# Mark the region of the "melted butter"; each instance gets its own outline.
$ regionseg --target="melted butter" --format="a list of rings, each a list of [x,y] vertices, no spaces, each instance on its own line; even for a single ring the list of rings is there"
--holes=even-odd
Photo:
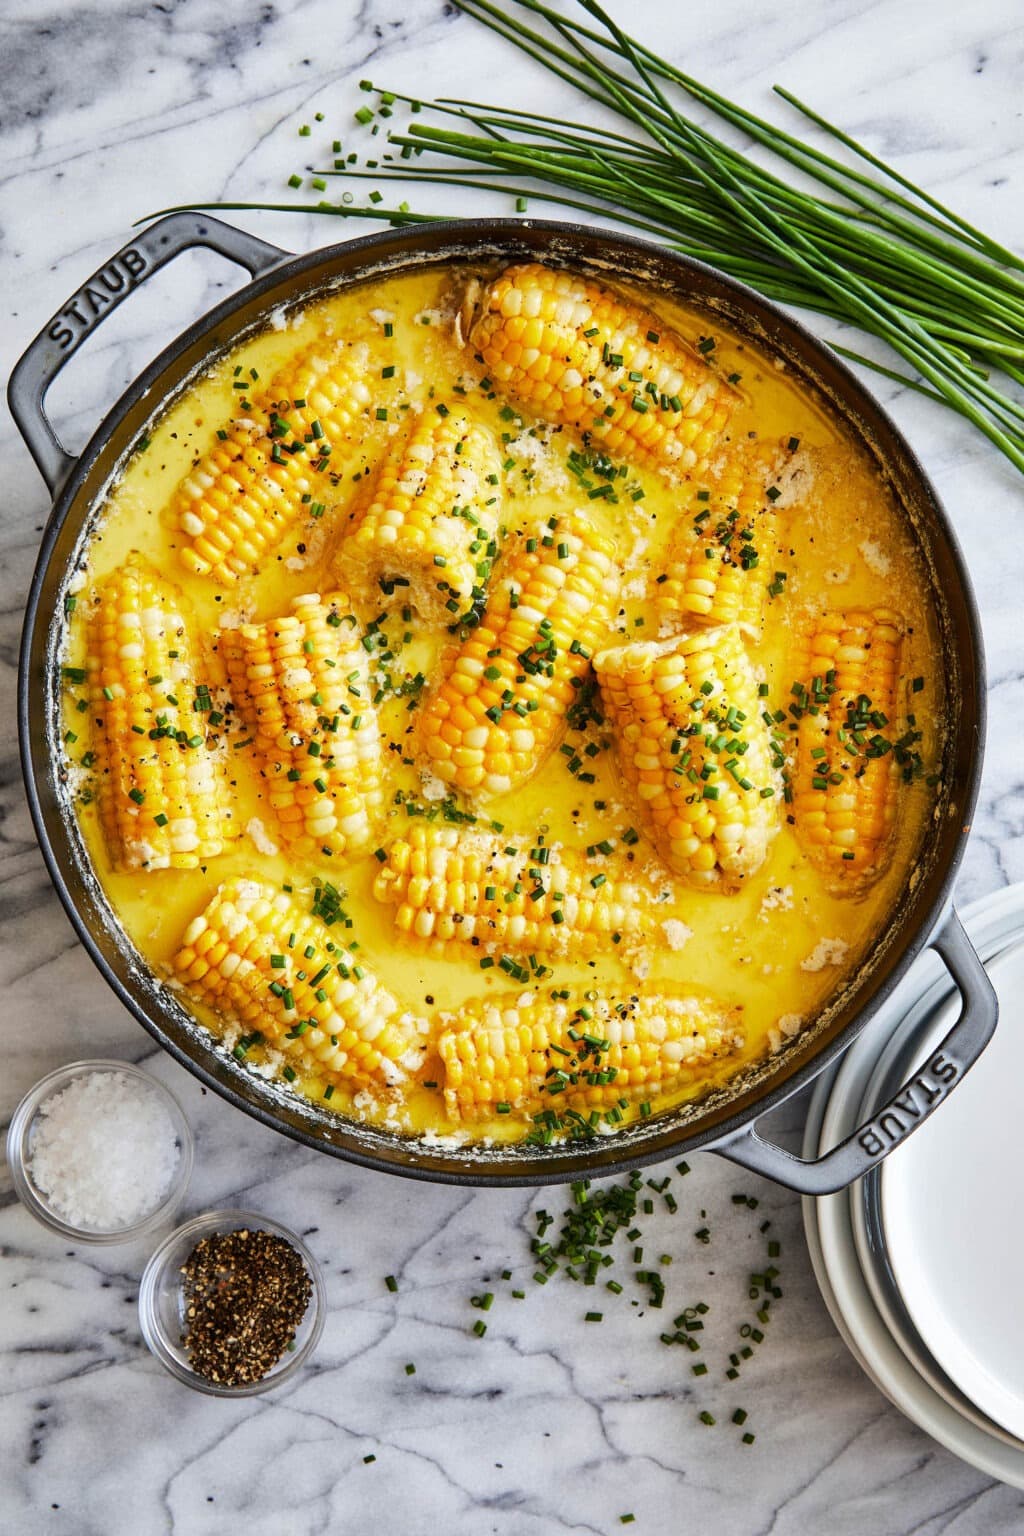
[[[503,525],[545,518],[569,505],[585,507],[614,540],[624,569],[623,637],[657,638],[660,620],[642,593],[683,505],[678,489],[644,472],[619,482],[618,504],[587,500],[564,466],[571,443],[561,434],[541,428],[536,436],[496,400],[487,400],[450,333],[449,280],[442,273],[395,279],[314,305],[282,330],[268,331],[215,368],[154,426],[110,497],[89,547],[87,583],[70,620],[67,661],[80,665],[84,615],[94,581],[138,550],[182,586],[196,619],[195,635],[211,635],[225,615],[263,619],[284,611],[300,592],[327,591],[332,519],[407,408],[428,405],[462,383],[470,411],[508,439]],[[554,963],[546,988],[576,983],[616,995],[646,984],[740,1006],[747,1043],[739,1054],[653,1109],[706,1092],[740,1067],[767,1054],[800,1019],[807,1027],[836,994],[882,931],[904,887],[935,793],[922,785],[901,786],[900,828],[888,870],[862,899],[828,895],[784,822],[763,869],[733,896],[702,893],[675,881],[671,914],[690,936],[673,948],[684,930],[655,923],[646,951],[631,961],[613,947],[587,964]],[[769,687],[772,708],[786,707],[793,629],[807,605],[889,606],[906,618],[905,677],[924,676],[926,688],[914,697],[922,753],[930,766],[938,758],[935,724],[943,707],[927,584],[911,542],[877,476],[783,369],[716,329],[715,363],[727,375],[739,374],[742,402],[729,439],[798,437],[814,481],[800,505],[780,517],[783,545],[760,554],[787,576],[785,595],[770,604],[766,630],[754,655]],[[368,443],[331,462],[340,484],[321,518],[290,531],[263,569],[231,589],[194,577],[181,566],[166,510],[181,479],[214,441],[216,429],[238,413],[246,393],[235,385],[259,387],[295,352],[319,335],[336,334],[366,342],[368,372],[388,414]],[[483,972],[474,951],[432,955],[394,938],[390,910],[374,901],[372,855],[352,865],[322,857],[308,863],[268,849],[280,839],[246,748],[228,747],[241,826],[254,831],[199,870],[119,873],[111,871],[93,803],[78,806],[88,852],[122,926],[147,963],[164,975],[184,929],[220,883],[233,875],[290,885],[305,906],[315,878],[342,890],[351,927],[331,929],[331,937],[351,944],[410,1010],[428,1017],[474,996],[524,991],[495,968]],[[606,733],[567,735],[582,750],[589,740],[600,745],[584,765],[594,783],[582,783],[567,768],[567,758],[556,751],[526,788],[488,805],[478,825],[580,848],[621,834],[635,824],[616,774]],[[339,1089],[330,1105],[405,1131],[451,1135],[440,1091],[421,1082],[441,1082],[436,1057],[400,1102],[354,1104]],[[381,706],[392,792],[424,806],[423,787],[411,761],[416,713],[404,697]],[[380,609],[396,657],[390,671],[396,683],[419,672],[431,677],[442,642],[401,617],[401,588]],[[659,887],[669,879],[642,837],[629,854]],[[657,305],[685,336],[707,330],[708,319]],[[391,804],[380,842],[413,825],[405,803]],[[506,1117],[473,1134],[506,1141],[524,1132]],[[197,1015],[230,1043],[234,1034],[224,1020],[196,1007]],[[68,688],[67,726],[83,737],[74,688]],[[807,968],[824,939],[842,962]],[[321,1101],[325,1084],[314,1076],[293,1085]],[[633,502],[622,486],[640,487],[644,498]],[[88,742],[68,750],[79,761]]]

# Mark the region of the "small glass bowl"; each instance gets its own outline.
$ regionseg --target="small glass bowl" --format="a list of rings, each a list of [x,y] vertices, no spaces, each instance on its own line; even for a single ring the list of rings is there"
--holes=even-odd
[[[294,1232],[260,1213],[238,1210],[220,1210],[192,1218],[169,1235],[151,1256],[142,1278],[138,1297],[141,1332],[151,1352],[177,1380],[200,1392],[219,1397],[249,1397],[271,1390],[295,1375],[314,1350],[323,1330],[327,1306],[323,1277],[319,1267],[306,1245]],[[293,1347],[260,1380],[233,1387],[215,1383],[194,1370],[182,1343],[185,1303],[181,1268],[201,1238],[243,1229],[265,1231],[285,1239],[298,1252],[312,1280],[312,1291],[305,1315],[296,1331]]]
[[[55,1232],[83,1243],[107,1244],[131,1242],[172,1219],[186,1191],[192,1172],[194,1147],[192,1134],[184,1113],[174,1094],[152,1075],[131,1064],[106,1058],[73,1062],[43,1077],[20,1102],[11,1120],[6,1140],[6,1154],[16,1194],[27,1209],[42,1223]],[[32,1142],[42,1105],[74,1080],[104,1073],[114,1073],[140,1080],[163,1103],[171,1119],[179,1152],[178,1163],[168,1189],[161,1202],[132,1223],[111,1230],[75,1226],[57,1213],[32,1178],[30,1169]]]

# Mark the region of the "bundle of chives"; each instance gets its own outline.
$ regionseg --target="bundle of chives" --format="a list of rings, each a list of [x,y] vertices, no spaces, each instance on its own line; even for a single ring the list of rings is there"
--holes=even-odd
[[[350,157],[314,174],[314,187],[325,189],[327,176],[384,180],[414,180],[503,191],[523,210],[529,197],[606,217],[662,240],[672,248],[713,265],[776,300],[850,323],[886,342],[911,368],[906,374],[840,346],[837,350],[950,406],[981,430],[1019,470],[1024,471],[1024,404],[989,378],[997,370],[1007,383],[1024,384],[1024,260],[940,204],[779,86],[775,89],[786,102],[853,153],[870,171],[844,164],[719,95],[628,36],[594,0],[576,0],[598,30],[535,0],[455,0],[460,8],[614,115],[626,132],[456,99],[431,104],[430,110],[459,124],[455,127],[422,122],[419,100],[382,91],[380,111],[388,118],[396,101],[411,107],[409,127],[386,136],[402,162],[356,170]],[[687,96],[816,182],[822,193],[798,190],[689,118],[665,92]],[[275,207],[404,224],[430,220],[402,205],[387,209],[376,192],[369,203],[219,204],[232,208]],[[536,18],[548,31],[534,30],[508,15],[510,5]],[[375,113],[363,106],[356,119],[368,123]]]

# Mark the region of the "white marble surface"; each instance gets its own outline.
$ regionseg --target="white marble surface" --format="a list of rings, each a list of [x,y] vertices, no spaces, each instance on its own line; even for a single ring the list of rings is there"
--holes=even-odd
[[[719,1360],[745,1304],[745,1276],[761,1259],[758,1221],[769,1217],[782,1244],[783,1297],[766,1347],[735,1389],[717,1376],[695,1396],[687,1353],[659,1345],[657,1316],[609,1303],[601,1328],[582,1321],[591,1296],[562,1281],[532,1287],[527,1241],[531,1208],[563,1209],[561,1192],[470,1192],[403,1183],[322,1159],[262,1129],[209,1095],[160,1053],[113,999],[79,947],[48,883],[23,800],[14,739],[15,668],[21,609],[48,500],[8,420],[2,420],[0,688],[5,726],[0,761],[2,1116],[46,1069],[89,1053],[143,1061],[182,1095],[198,1137],[190,1209],[241,1201],[306,1230],[325,1268],[332,1312],[313,1369],[270,1398],[230,1405],[186,1393],[161,1372],[140,1343],[134,1299],[144,1253],[74,1248],[43,1231],[14,1203],[6,1170],[0,1176],[0,1531],[92,1533],[353,1532],[517,1536],[616,1531],[625,1511],[646,1536],[703,1530],[714,1536],[983,1535],[1024,1530],[1024,1500],[941,1451],[886,1403],[847,1355],[817,1295],[802,1242],[797,1199],[703,1156],[681,1190],[682,1212],[646,1223],[649,1249],[674,1255],[669,1307],[703,1294],[715,1303],[707,1332]],[[439,0],[175,0],[155,6],[130,0],[7,0],[1,14],[3,372],[59,303],[124,240],[134,219],[159,206],[195,198],[274,197],[311,148],[349,130],[362,75],[415,92],[480,94],[566,114],[575,100]],[[829,0],[823,5],[612,0],[612,9],[698,76],[763,111],[772,81],[781,80],[1003,240],[1024,249],[1023,36],[1014,0]],[[961,422],[891,384],[875,384],[937,482],[968,551],[988,638],[993,718],[982,802],[960,887],[964,900],[1024,875],[1020,630],[1022,481]],[[117,314],[71,365],[53,393],[54,415],[75,446],[132,374],[176,329],[239,278],[215,257],[183,260]],[[315,218],[253,214],[245,222],[264,237],[303,250],[358,231]],[[495,1302],[485,1340],[472,1337],[470,1297],[507,1266],[526,1281],[527,1300]],[[727,1417],[737,1402],[748,1408],[757,1443],[746,1449]],[[419,195],[418,206],[466,211],[464,198]],[[712,1216],[712,1246],[693,1242],[701,1205]],[[737,1188],[760,1196],[756,1214],[730,1205]],[[309,141],[295,134],[319,110],[326,116]],[[705,1404],[720,1417],[713,1430],[696,1419]]]

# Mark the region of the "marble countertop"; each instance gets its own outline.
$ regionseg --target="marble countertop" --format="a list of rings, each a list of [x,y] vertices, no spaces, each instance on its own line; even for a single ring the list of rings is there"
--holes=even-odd
[[[32,463],[4,416],[0,513],[0,694],[6,726],[0,759],[0,976],[4,1000],[0,1111],[5,1123],[24,1090],[58,1063],[106,1054],[146,1064],[181,1096],[196,1132],[198,1160],[187,1209],[244,1203],[305,1231],[326,1272],[331,1315],[313,1367],[276,1395],[230,1404],[187,1393],[162,1372],[140,1342],[135,1302],[145,1251],[78,1248],[45,1232],[15,1203],[6,1169],[0,1175],[0,1531],[31,1533],[309,1533],[377,1530],[403,1536],[525,1536],[619,1531],[624,1512],[646,1536],[701,1530],[716,1536],[911,1536],[989,1536],[1024,1529],[1022,1496],[962,1464],[903,1419],[865,1378],[837,1336],[814,1286],[795,1197],[706,1155],[674,1186],[682,1209],[648,1219],[644,1241],[674,1257],[667,1309],[703,1294],[716,1301],[707,1335],[720,1361],[746,1305],[746,1275],[763,1264],[762,1220],[781,1244],[782,1289],[768,1341],[734,1387],[713,1372],[709,1387],[691,1377],[689,1354],[659,1344],[658,1313],[608,1305],[600,1329],[583,1321],[594,1295],[563,1280],[531,1285],[532,1212],[565,1209],[568,1191],[471,1191],[412,1184],[329,1161],[265,1130],[205,1092],[152,1043],[114,999],[79,946],[48,882],[23,799],[13,724],[20,615],[49,501]],[[60,8],[12,0],[1,19],[3,372],[62,300],[118,247],[141,214],[188,199],[275,198],[315,145],[350,129],[361,76],[413,92],[485,95],[565,116],[574,98],[440,0],[240,0],[69,1]],[[755,3],[608,0],[612,10],[698,77],[779,120],[768,89],[780,80],[1005,243],[1024,249],[1024,36],[1013,0],[980,0],[971,7],[903,0]],[[885,380],[870,380],[931,472],[959,531],[977,587],[988,649],[992,724],[982,797],[959,890],[964,901],[1024,876],[1020,614],[1024,543],[1007,533],[1024,508],[1021,478],[958,419]],[[114,316],[72,362],[51,395],[52,412],[71,448],[82,444],[107,403],[170,336],[239,281],[239,272],[205,253],[180,260]],[[238,215],[255,233],[299,251],[362,231],[306,215]],[[485,1339],[473,1337],[471,1295],[496,1290]],[[416,206],[466,212],[464,197],[423,189]],[[729,1416],[741,1403],[757,1440],[745,1447]],[[739,1190],[760,1201],[756,1212],[731,1201]],[[704,1210],[712,1243],[693,1241]],[[507,213],[497,195],[471,207]],[[296,132],[322,112],[311,141]]]

